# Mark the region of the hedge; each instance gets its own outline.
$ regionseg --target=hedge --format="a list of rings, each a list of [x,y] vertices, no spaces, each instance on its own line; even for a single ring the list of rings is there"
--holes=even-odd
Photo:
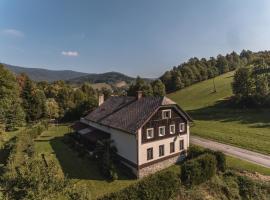
[[[188,161],[183,164],[181,168],[181,179],[184,184],[188,186],[197,185],[204,182],[210,178],[215,175],[216,171],[217,162],[215,156],[211,154],[203,154],[195,159],[191,160]]]
[[[144,200],[150,200],[148,199],[155,200],[167,200],[172,198],[176,196],[180,187],[180,181],[179,177],[173,172],[167,171],[165,172],[160,172],[145,178],[134,184],[124,189],[117,192],[112,193],[102,197],[98,199],[101,200],[139,200],[137,199]]]
[[[225,172],[226,168],[227,168],[226,163],[226,157],[224,153],[219,151],[215,151],[208,149],[204,149],[200,147],[196,146],[190,146],[188,152],[188,159],[190,159],[197,158],[197,157],[206,153],[214,155],[216,159],[217,163],[217,170],[224,172]]]

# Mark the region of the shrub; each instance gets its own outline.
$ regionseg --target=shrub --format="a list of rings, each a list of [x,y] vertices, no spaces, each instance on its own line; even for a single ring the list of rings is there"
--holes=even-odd
[[[202,183],[210,178],[215,175],[216,171],[216,167],[217,163],[216,159],[213,155],[209,154],[203,154],[195,159],[187,161],[187,162],[182,165],[181,172],[181,179],[184,184],[188,186],[196,185]]]
[[[226,168],[226,158],[225,154],[219,151],[214,151],[210,149],[204,149],[200,147],[196,146],[190,146],[188,152],[188,159],[191,159],[196,158],[201,155],[207,153],[207,154],[211,154],[215,156],[217,163],[217,170],[224,172],[225,172]]]
[[[180,182],[178,177],[175,173],[167,171],[165,172],[160,172],[145,178],[134,184],[122,190],[105,196],[99,199],[100,200],[139,200],[137,199],[143,200],[156,199],[163,200],[167,200],[172,198],[175,197],[180,187]]]
[[[216,151],[214,154],[216,158],[217,164],[217,169],[220,171],[225,172],[227,167],[226,164],[226,158],[225,154],[219,151]]]
[[[203,154],[204,152],[205,154],[205,150],[203,148],[196,146],[190,146],[188,150],[188,157],[186,158],[191,159],[192,159],[197,157]]]

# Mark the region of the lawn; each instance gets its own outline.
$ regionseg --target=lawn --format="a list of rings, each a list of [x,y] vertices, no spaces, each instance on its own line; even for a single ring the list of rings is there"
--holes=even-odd
[[[257,172],[263,175],[267,175],[270,176],[270,169],[259,165],[254,164],[244,160],[241,160],[237,158],[229,156],[226,156],[226,161],[228,168],[234,169],[237,170],[244,170],[250,172]]]
[[[270,116],[269,114],[270,110],[235,109],[228,103],[228,99],[232,96],[231,82],[232,83],[234,72],[229,72],[214,79],[217,90],[217,92],[213,93],[213,80],[207,80],[193,85],[176,92],[170,94],[167,96],[176,102],[191,115],[194,120],[194,123],[191,128],[191,134],[192,134],[241,147],[266,154],[270,154]]]
[[[76,152],[63,143],[62,138],[64,134],[70,131],[67,125],[61,125],[53,127],[49,128],[49,130],[44,132],[40,137],[35,140],[35,149],[38,155],[45,154],[45,159],[55,159],[61,168],[64,174],[74,181],[77,187],[85,187],[90,190],[93,199],[110,192],[116,191],[129,185],[137,181],[129,178],[120,172],[119,179],[113,182],[109,182],[105,180],[100,173],[96,162],[91,160],[87,158],[80,158]]]
[[[40,137],[35,140],[35,149],[37,156],[41,156],[41,154],[45,154],[46,160],[50,159],[54,159],[60,167],[65,175],[72,180],[77,187],[83,187],[91,191],[92,198],[94,199],[107,193],[114,192],[126,187],[131,184],[136,182],[137,180],[129,178],[123,174],[119,170],[119,179],[113,182],[109,182],[105,180],[100,173],[96,162],[87,158],[81,158],[76,151],[71,149],[67,145],[63,143],[62,139],[64,134],[70,131],[68,125],[60,125],[51,127],[50,127],[48,131],[43,132]],[[234,158],[228,156],[228,167],[235,169],[239,169],[249,171],[256,171],[263,174],[270,175],[270,169],[269,169]],[[181,165],[177,164],[165,169],[166,170],[171,171],[180,175]]]

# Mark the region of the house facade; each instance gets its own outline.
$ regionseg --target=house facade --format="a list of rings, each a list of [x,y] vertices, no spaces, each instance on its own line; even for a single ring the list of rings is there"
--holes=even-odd
[[[84,129],[78,132],[96,138],[101,133],[105,133],[109,135],[117,148],[119,159],[127,166],[132,169],[133,173],[140,178],[165,168],[183,159],[186,155],[186,151],[189,146],[189,130],[191,119],[176,103],[166,97],[143,97],[139,92],[137,97],[111,97],[103,103],[103,97],[99,97],[99,107],[85,117],[80,119],[80,123],[84,125]]]

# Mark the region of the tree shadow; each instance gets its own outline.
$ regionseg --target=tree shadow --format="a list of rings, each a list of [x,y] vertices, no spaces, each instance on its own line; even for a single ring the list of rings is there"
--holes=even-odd
[[[72,179],[95,180],[110,182],[110,181],[105,178],[101,173],[99,168],[98,161],[85,155],[81,156],[75,149],[73,149],[63,142],[63,137],[56,137],[52,139],[51,138],[50,143],[54,151],[54,153],[56,157],[59,162],[63,172],[67,177]],[[122,172],[118,170],[119,173],[118,180],[131,180],[132,178]]]
[[[214,105],[194,110],[189,110],[188,112],[192,117],[193,119],[198,120],[220,121],[221,122],[238,122],[242,124],[249,124],[252,126],[250,127],[259,128],[270,128],[270,109],[261,108],[259,109],[243,109],[235,107],[230,101],[231,100],[222,100],[217,102]]]

